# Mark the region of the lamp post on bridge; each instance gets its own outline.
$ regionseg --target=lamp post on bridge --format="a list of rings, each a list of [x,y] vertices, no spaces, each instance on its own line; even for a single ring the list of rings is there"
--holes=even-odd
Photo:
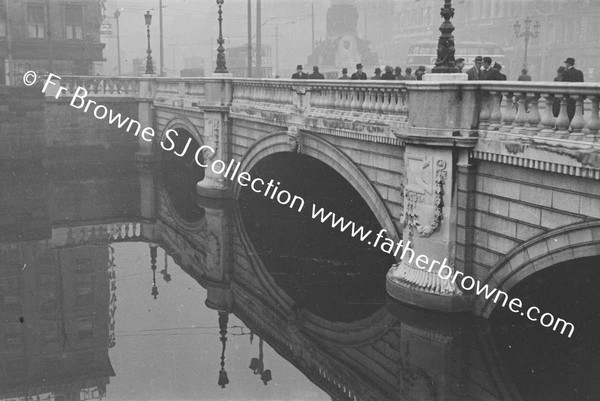
[[[529,40],[532,38],[536,38],[539,34],[540,29],[541,25],[540,25],[539,21],[536,21],[533,27],[533,33],[530,29],[531,23],[532,21],[530,17],[526,17],[524,21],[524,31],[520,33],[521,29],[521,25],[519,21],[516,21],[514,25],[515,34],[517,38],[524,38],[525,44],[524,54],[523,69],[527,69],[528,48]]]
[[[433,73],[458,73],[459,71],[455,64],[455,50],[454,37],[452,34],[455,29],[450,20],[454,15],[454,9],[452,6],[451,0],[445,0],[444,6],[441,10],[440,14],[444,21],[439,29],[441,33],[438,43],[437,54],[437,59],[435,63],[435,67],[430,71]]]
[[[218,16],[219,26],[219,35],[217,41],[219,45],[217,49],[217,53],[216,66],[215,73],[228,73],[226,65],[224,42],[222,31],[222,6],[225,0],[215,0],[219,8],[218,12],[219,18]]]
[[[147,35],[148,45],[147,50],[146,67],[145,74],[154,74],[152,56],[151,57],[152,52],[150,44],[150,27],[152,19],[152,16],[149,10],[144,16],[145,18],[145,23],[147,27]]]

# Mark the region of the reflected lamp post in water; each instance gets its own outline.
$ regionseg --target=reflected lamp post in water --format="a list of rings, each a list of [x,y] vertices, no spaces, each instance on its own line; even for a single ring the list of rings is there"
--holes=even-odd
[[[435,63],[435,67],[430,71],[433,73],[458,73],[459,71],[455,64],[455,46],[453,32],[455,28],[450,20],[454,17],[454,9],[452,6],[451,0],[445,0],[444,6],[441,10],[440,14],[444,21],[439,29],[441,33],[438,43],[437,54],[437,58]]]
[[[144,16],[145,18],[145,24],[147,27],[147,50],[146,67],[145,74],[154,74],[152,56],[151,57],[152,52],[150,42],[150,27],[152,19],[152,16],[149,10]]]
[[[524,54],[523,69],[527,69],[528,60],[528,48],[529,40],[533,38],[537,38],[539,34],[541,25],[540,25],[539,21],[536,21],[533,27],[533,32],[530,30],[532,21],[530,17],[526,17],[524,21],[524,30],[525,31],[521,32],[521,25],[519,21],[516,21],[514,25],[515,34],[517,38],[524,38],[525,43]]]
[[[157,246],[155,245],[150,245],[151,267],[152,272],[153,276],[152,281],[152,286],[151,295],[153,295],[154,299],[157,299],[158,294],[158,290],[156,284],[156,272],[157,266],[156,268],[157,254]]]
[[[222,344],[221,362],[220,364],[221,368],[219,372],[218,384],[221,388],[225,388],[229,381],[227,373],[225,369],[225,354],[227,338],[228,312],[218,312],[219,320],[220,336],[220,340]]]
[[[224,43],[224,39],[222,33],[222,6],[225,0],[215,0],[219,8],[218,12],[219,18],[218,16],[219,26],[219,35],[217,41],[219,45],[217,49],[217,53],[216,66],[215,73],[229,73],[226,66],[225,49],[223,45]]]

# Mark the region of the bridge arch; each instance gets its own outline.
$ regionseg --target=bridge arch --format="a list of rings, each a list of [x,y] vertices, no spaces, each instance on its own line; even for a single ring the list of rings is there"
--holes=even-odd
[[[186,131],[191,136],[198,146],[202,146],[204,143],[201,132],[189,119],[182,117],[175,117],[168,122],[160,133],[158,140],[154,141],[154,146],[155,156],[157,160],[163,160],[165,151],[161,146],[164,139],[168,130],[178,130],[182,129]]]
[[[382,227],[386,229],[392,238],[400,239],[400,235],[386,206],[375,188],[366,176],[347,155],[325,140],[309,133],[302,132],[301,139],[301,152],[324,163],[335,170],[341,176],[348,181],[366,202]],[[241,162],[240,171],[248,172],[260,161],[266,157],[275,153],[290,152],[290,137],[286,131],[276,131],[263,136],[250,146]],[[235,199],[239,199],[241,188],[237,184],[233,189]]]
[[[513,250],[497,263],[484,283],[508,293],[513,287],[532,274],[560,263],[570,260],[593,256],[600,256],[600,221],[594,221],[574,224],[551,231],[526,242]],[[473,312],[488,319],[497,305],[491,296],[488,300],[482,295],[475,300]]]

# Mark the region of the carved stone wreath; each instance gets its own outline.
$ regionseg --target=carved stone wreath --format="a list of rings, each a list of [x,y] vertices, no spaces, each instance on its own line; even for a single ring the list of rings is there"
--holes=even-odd
[[[407,190],[405,195],[406,199],[406,212],[405,223],[410,227],[409,234],[409,239],[412,239],[414,229],[418,232],[420,237],[426,238],[429,237],[439,230],[441,222],[443,219],[443,205],[444,185],[447,175],[446,167],[447,165],[444,160],[438,160],[435,175],[435,186],[434,190],[435,196],[434,203],[435,207],[433,221],[429,226],[425,226],[419,222],[418,215],[414,212],[417,203],[422,202],[424,198],[420,194]]]

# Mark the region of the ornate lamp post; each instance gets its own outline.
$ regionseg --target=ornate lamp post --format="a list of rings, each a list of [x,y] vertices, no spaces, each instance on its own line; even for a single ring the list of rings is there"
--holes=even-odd
[[[226,65],[224,42],[222,31],[222,6],[225,0],[215,0],[219,8],[218,12],[219,18],[218,17],[219,25],[219,35],[217,41],[218,45],[217,52],[216,66],[215,73],[228,73]]]
[[[458,73],[459,71],[455,64],[455,49],[454,38],[452,34],[455,28],[450,20],[454,15],[454,8],[452,7],[451,0],[445,0],[444,6],[441,10],[441,17],[445,19],[439,29],[441,33],[438,43],[437,54],[437,58],[434,69],[432,67],[432,73]]]
[[[533,33],[530,29],[531,24],[532,20],[527,16],[524,21],[524,30],[525,31],[521,32],[521,25],[519,21],[516,21],[514,25],[515,34],[517,38],[524,38],[525,44],[524,57],[523,68],[527,69],[528,48],[529,40],[532,38],[536,38],[539,34],[540,29],[541,25],[540,25],[539,21],[536,21],[533,27]]]
[[[147,27],[147,35],[148,45],[147,50],[146,67],[145,74],[154,74],[152,56],[151,57],[152,52],[150,44],[150,27],[152,19],[152,14],[151,16],[150,11],[146,11],[148,12],[144,15],[145,19],[145,24]]]

